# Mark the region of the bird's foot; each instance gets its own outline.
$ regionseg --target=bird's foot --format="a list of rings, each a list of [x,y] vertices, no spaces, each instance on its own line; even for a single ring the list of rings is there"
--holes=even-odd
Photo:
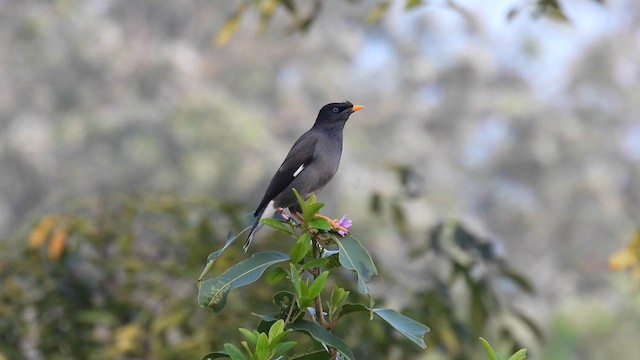
[[[276,209],[276,216],[280,219],[286,222],[288,222],[291,218],[292,217],[284,213],[284,208],[279,207],[279,208]]]
[[[299,221],[299,223],[302,223],[304,220],[304,218],[302,214],[301,213],[293,212],[291,213],[293,217]]]
[[[317,218],[322,218],[326,220],[332,228],[342,234],[343,233],[346,235],[350,234],[349,233],[348,229],[340,225],[339,224],[339,220],[337,219],[331,219],[328,217],[324,215],[320,214],[315,214],[314,217]]]

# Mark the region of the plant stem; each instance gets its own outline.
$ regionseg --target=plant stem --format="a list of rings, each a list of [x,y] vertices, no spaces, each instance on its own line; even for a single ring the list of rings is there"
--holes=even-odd
[[[315,305],[316,317],[320,325],[328,329],[329,329],[328,324],[325,319],[323,310],[322,305],[321,295],[318,295],[315,299]],[[312,238],[313,245],[312,243],[312,250],[314,259],[319,258],[321,253],[318,250],[318,243],[314,235]],[[321,272],[319,267],[315,267],[312,272],[313,278],[316,279]]]

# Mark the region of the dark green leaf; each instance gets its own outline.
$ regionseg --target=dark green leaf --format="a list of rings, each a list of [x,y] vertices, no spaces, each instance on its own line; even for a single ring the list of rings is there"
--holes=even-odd
[[[543,341],[544,339],[544,334],[542,329],[530,318],[526,315],[518,311],[512,310],[513,313],[515,317],[524,323],[533,333],[539,341]]]
[[[298,320],[288,325],[288,328],[298,331],[302,331],[307,333],[316,340],[339,351],[344,357],[346,359],[355,359],[354,355],[346,344],[340,339],[330,333],[323,327],[315,323],[305,320]]]
[[[329,262],[329,258],[316,258],[306,262],[302,265],[300,269],[303,270],[314,268],[323,267]]]
[[[278,306],[282,308],[280,309],[288,308],[293,301],[293,300],[295,296],[293,293],[286,291],[279,291],[279,292],[275,294],[272,298],[273,303]]]
[[[519,8],[514,7],[509,10],[507,14],[507,19],[508,21],[512,21],[518,14],[520,10]]]
[[[392,215],[394,224],[401,230],[406,229],[407,225],[407,222],[406,217],[404,211],[398,201],[394,201],[393,203],[392,201],[391,207]]]
[[[340,239],[334,237],[334,239],[338,244],[340,249],[339,254],[339,259],[342,266],[348,269],[356,272],[358,279],[358,290],[364,294],[369,294],[369,290],[365,283],[370,280],[373,275],[377,275],[377,270],[370,255],[358,240],[353,237],[350,236]]]
[[[341,266],[339,258],[339,253],[335,253],[325,258],[326,259],[328,260],[326,265],[325,268],[328,269],[332,269]]]
[[[279,0],[279,1],[290,14],[295,14],[297,9],[296,10],[296,5],[294,0]]]
[[[356,312],[370,312],[370,309],[366,306],[362,304],[346,304],[342,306],[341,316]]]
[[[215,351],[203,356],[201,360],[212,360],[218,358],[228,358],[230,357],[226,351]]]
[[[371,197],[370,204],[371,213],[377,214],[381,213],[382,207],[382,199],[380,194],[376,192],[374,192]]]
[[[329,360],[331,355],[327,352],[323,350],[317,350],[312,352],[304,354],[292,356],[289,360]]]
[[[205,280],[199,291],[198,300],[200,305],[211,309],[215,312],[221,311],[225,306],[228,293],[233,289],[239,287],[252,283],[258,279],[268,267],[277,263],[289,260],[289,256],[283,253],[271,251],[256,253],[250,258],[239,263],[228,269],[218,277],[212,278]]]
[[[522,289],[531,294],[535,293],[535,289],[533,285],[528,278],[527,278],[522,274],[518,273],[517,271],[512,268],[508,266],[502,266],[501,270],[504,276],[505,276],[514,282]]]
[[[423,337],[429,331],[428,327],[391,309],[373,309],[373,312],[388,323],[406,337],[413,342],[422,348],[426,348]]]
[[[264,320],[263,318],[263,320],[259,322],[256,328],[258,332],[263,333],[264,333],[268,332],[271,327],[276,321],[277,320],[268,321],[270,320]],[[261,317],[264,316],[267,318],[270,316],[266,315],[261,315]]]
[[[297,345],[297,342],[293,341],[288,341],[286,342],[278,343],[274,348],[274,355],[277,356],[281,355],[285,353],[289,350]]]

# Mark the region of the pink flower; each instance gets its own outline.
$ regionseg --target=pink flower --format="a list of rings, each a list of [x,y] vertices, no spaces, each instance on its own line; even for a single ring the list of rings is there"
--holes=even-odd
[[[338,220],[337,225],[346,229],[347,229],[352,226],[352,220],[348,218],[347,219],[347,215],[344,215],[343,217]],[[345,236],[346,234],[346,232],[342,230],[338,230],[338,234],[342,235],[340,236]]]

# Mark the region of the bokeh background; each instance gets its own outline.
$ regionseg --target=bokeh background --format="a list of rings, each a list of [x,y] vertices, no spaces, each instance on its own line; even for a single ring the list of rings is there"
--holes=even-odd
[[[195,283],[208,253],[220,247],[228,230],[239,230],[295,138],[310,127],[322,104],[346,100],[366,106],[347,123],[341,169],[320,197],[332,217],[348,214],[354,221],[353,233],[369,248],[383,273],[373,291],[387,306],[408,312],[431,327],[427,351],[407,350],[400,340],[379,347],[378,357],[388,359],[483,359],[476,335],[485,336],[505,353],[513,347],[526,346],[532,359],[633,359],[640,349],[640,302],[628,275],[608,271],[607,258],[629,240],[640,219],[640,4],[633,0],[566,0],[545,13],[535,1],[411,1],[229,2],[205,0],[143,1],[94,0],[4,1],[0,8],[0,359],[126,359],[196,358],[240,336],[235,329],[256,322],[245,314],[269,288],[240,289],[229,312],[217,315],[197,307]],[[439,224],[460,223],[478,239],[487,239],[493,251],[489,265],[481,259],[469,265],[466,285],[435,281],[450,265],[431,247]],[[485,280],[498,301],[485,303],[480,324],[467,300],[473,279]],[[389,338],[360,330],[347,341],[356,349]],[[519,286],[491,270],[498,263],[523,276]],[[438,285],[447,288],[442,309],[426,298]],[[256,250],[279,245],[266,230],[256,242]],[[519,321],[505,315],[507,308],[520,314]],[[296,14],[289,12],[285,3],[296,3]]]

